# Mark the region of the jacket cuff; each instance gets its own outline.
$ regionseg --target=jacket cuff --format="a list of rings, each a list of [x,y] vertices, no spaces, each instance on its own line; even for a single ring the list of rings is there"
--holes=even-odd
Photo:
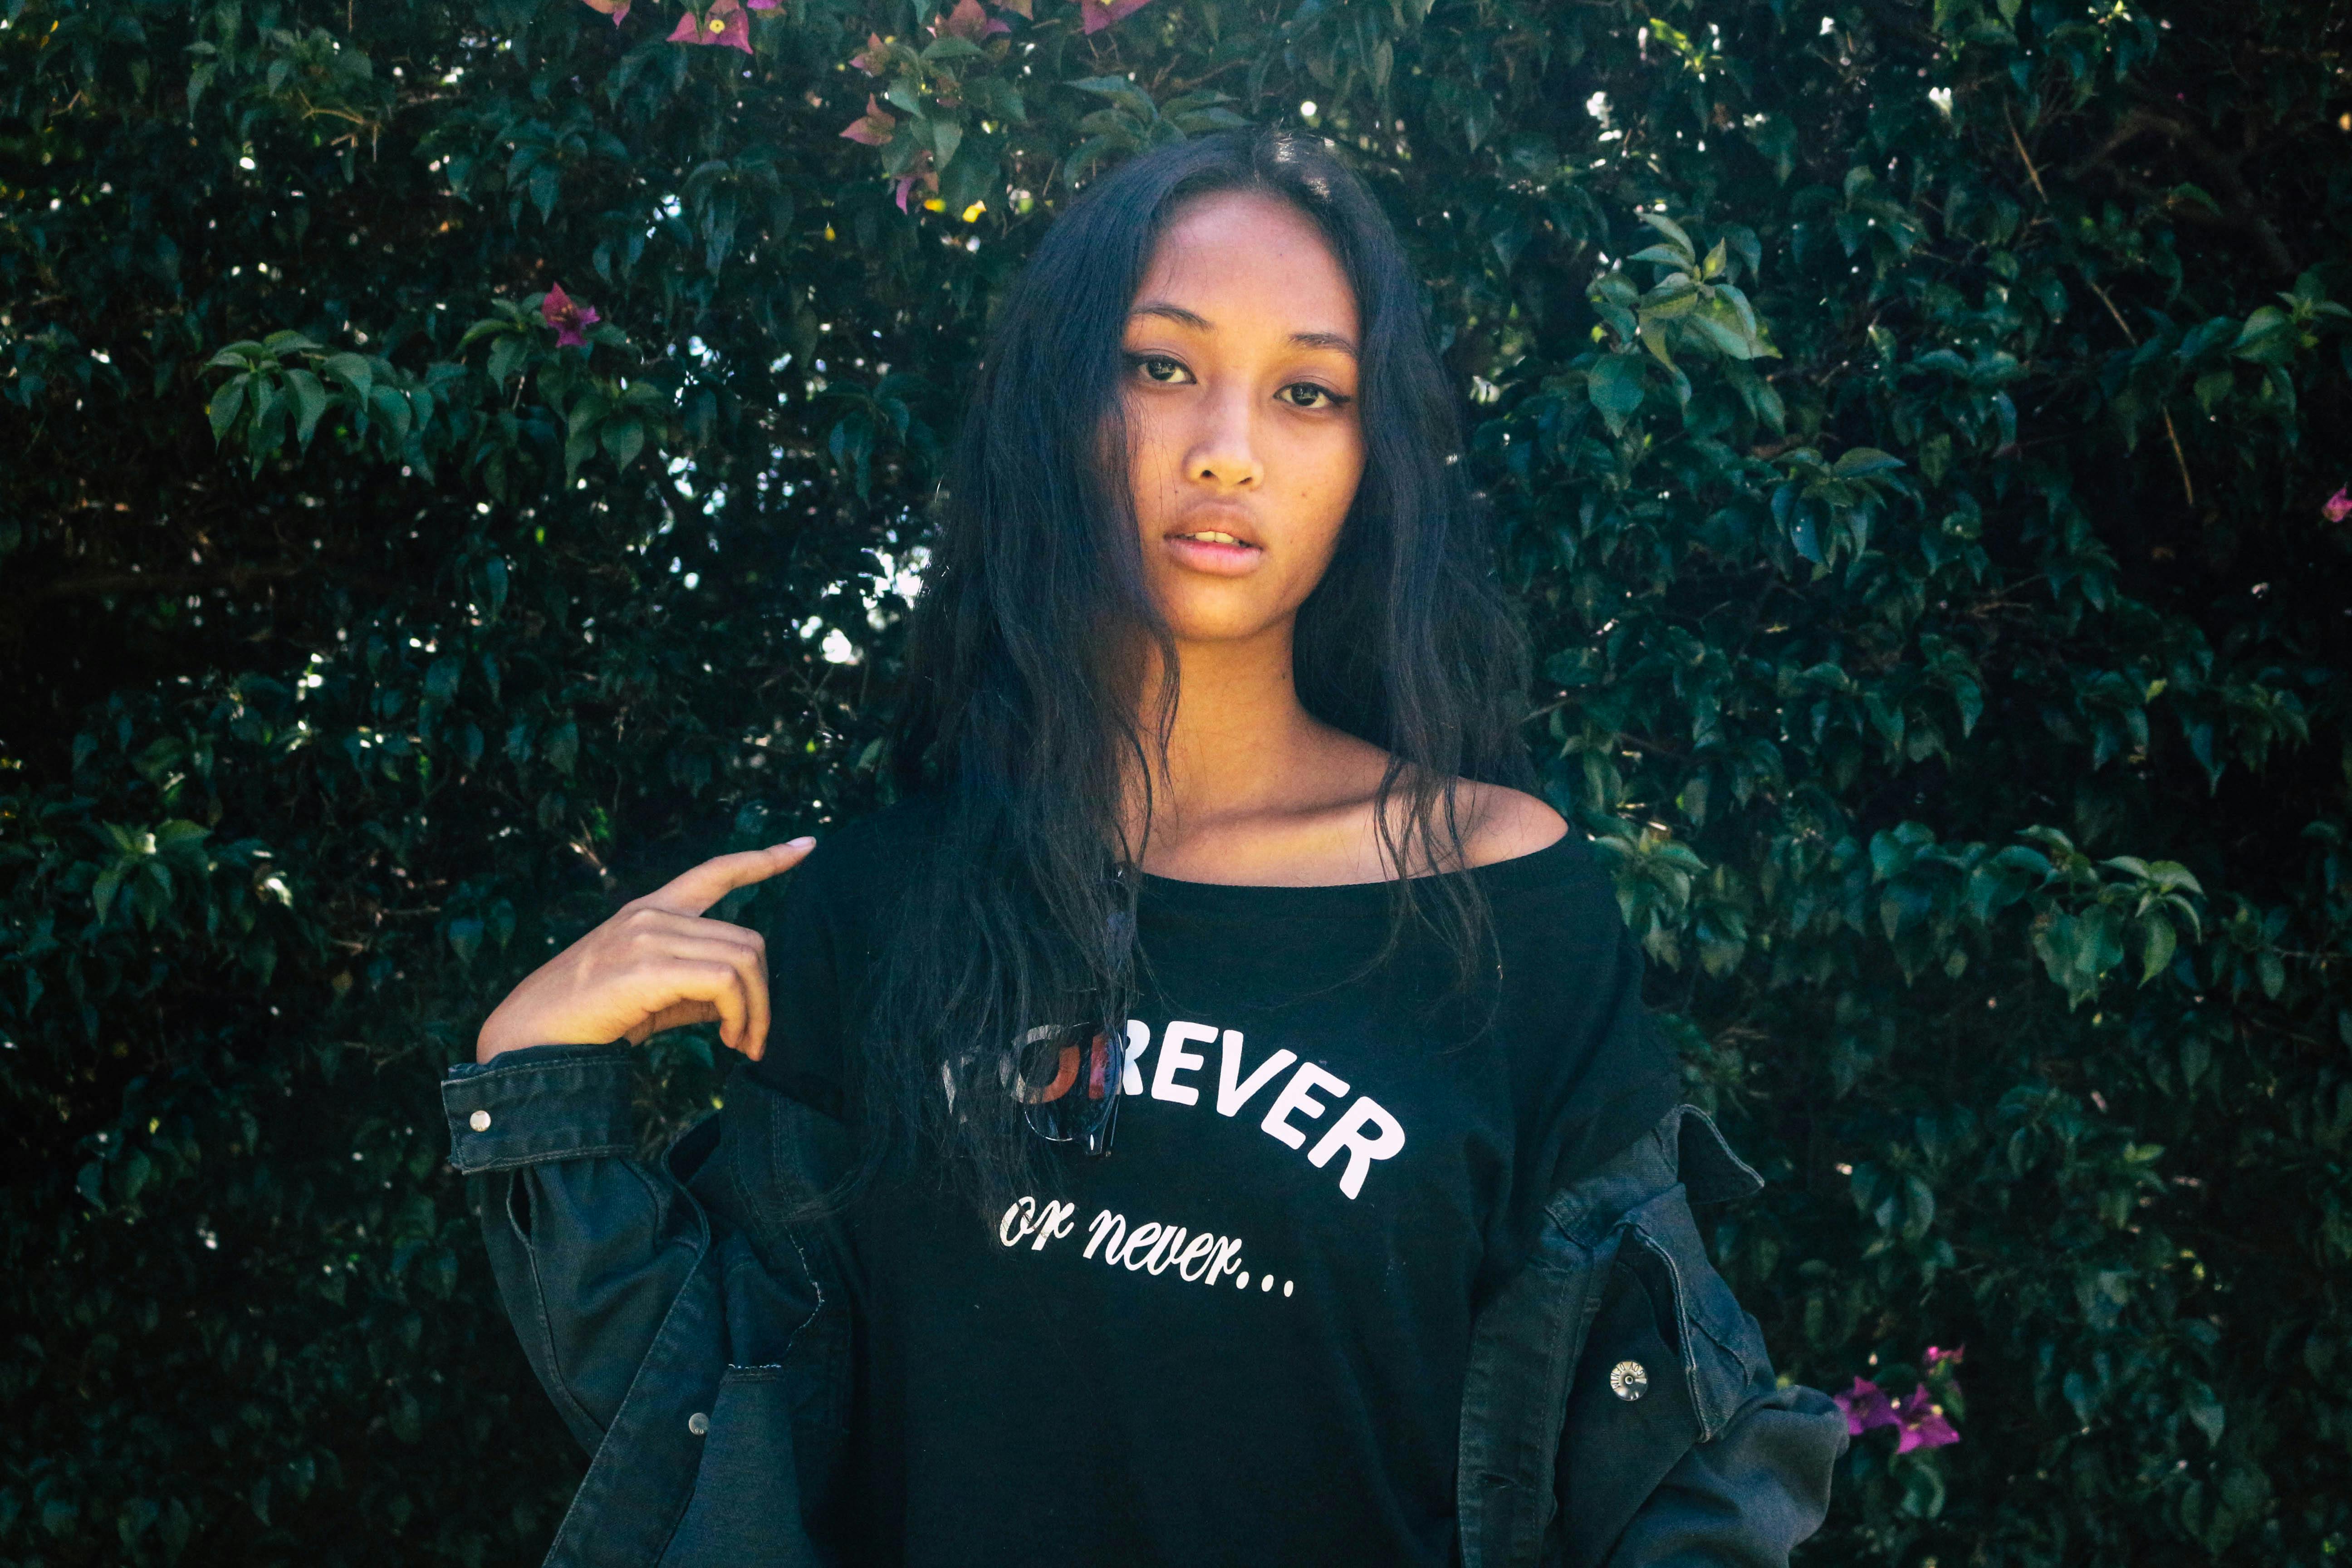
[[[633,1052],[629,1047],[564,1046],[529,1047],[503,1052],[488,1064],[464,1062],[450,1066],[441,1085],[450,1141],[450,1163],[462,1173],[509,1168],[547,1161],[636,1153],[632,1099]]]

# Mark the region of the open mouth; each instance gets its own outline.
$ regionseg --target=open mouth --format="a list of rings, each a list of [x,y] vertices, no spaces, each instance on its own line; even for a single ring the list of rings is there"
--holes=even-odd
[[[1171,532],[1163,537],[1163,548],[1183,568],[1214,576],[1237,577],[1253,572],[1266,552],[1264,547],[1229,531],[1205,528],[1183,532]]]

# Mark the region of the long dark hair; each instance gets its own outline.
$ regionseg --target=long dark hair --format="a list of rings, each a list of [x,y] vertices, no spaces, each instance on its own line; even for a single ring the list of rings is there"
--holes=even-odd
[[[1435,930],[1454,956],[1454,994],[1493,973],[1490,914],[1474,878],[1406,878],[1404,867],[1463,865],[1456,779],[1535,787],[1520,728],[1528,673],[1526,637],[1493,575],[1483,508],[1464,474],[1460,418],[1408,258],[1374,196],[1319,139],[1253,126],[1151,149],[1089,184],[1045,234],[993,320],[943,490],[937,539],[910,620],[908,658],[890,736],[890,775],[900,794],[936,795],[936,838],[908,887],[872,999],[852,1092],[865,1135],[865,1173],[908,1154],[936,1154],[957,1187],[986,1207],[1038,1180],[1041,1148],[1008,1084],[1012,1043],[1036,1024],[1125,1019],[1137,990],[1135,845],[1122,841],[1123,793],[1139,774],[1146,826],[1178,700],[1178,660],[1171,633],[1149,598],[1129,479],[1121,391],[1124,322],[1160,233],[1180,204],[1213,192],[1256,191],[1287,201],[1318,225],[1359,302],[1364,471],[1330,565],[1297,616],[1296,688],[1310,713],[1391,753],[1376,800],[1381,844],[1396,875],[1381,963],[1417,918]],[[1163,676],[1150,724],[1137,722],[1145,637],[1159,646]],[[1391,829],[1391,798],[1404,801],[1402,835]]]

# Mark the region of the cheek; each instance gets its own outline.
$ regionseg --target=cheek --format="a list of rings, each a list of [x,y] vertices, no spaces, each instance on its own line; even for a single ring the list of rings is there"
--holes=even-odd
[[[1347,438],[1335,443],[1313,476],[1313,493],[1318,510],[1335,546],[1360,488],[1365,466],[1365,447],[1360,432],[1350,432]]]
[[[1126,410],[1126,462],[1130,493],[1139,513],[1147,515],[1170,488],[1172,463],[1164,434],[1145,413],[1130,404]]]

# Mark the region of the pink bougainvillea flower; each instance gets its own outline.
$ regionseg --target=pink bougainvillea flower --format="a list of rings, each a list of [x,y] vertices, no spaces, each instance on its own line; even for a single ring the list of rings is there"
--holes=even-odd
[[[764,11],[777,9],[782,0],[744,0],[749,9],[755,11]]]
[[[1943,1363],[1958,1364],[1964,1356],[1965,1346],[1958,1346],[1947,1352],[1930,1344],[1926,1350],[1924,1355],[1925,1365],[1931,1372]]]
[[[869,93],[866,114],[839,132],[841,136],[870,146],[880,147],[890,142],[895,134],[896,119],[880,107],[873,95]]]
[[[887,47],[885,40],[877,34],[870,33],[866,48],[858,54],[852,56],[848,63],[869,76],[879,76],[883,74],[887,57]]]
[[[1938,1447],[1957,1443],[1960,1436],[1944,1415],[1927,1387],[1922,1384],[1895,1406],[1894,1416],[1902,1432],[1896,1451],[1899,1455],[1922,1447]]]
[[[896,203],[901,212],[906,212],[908,195],[914,184],[921,183],[929,194],[935,195],[939,188],[939,175],[930,168],[931,153],[926,150],[918,154],[916,165],[908,174],[899,176],[896,183]]]
[[[1083,34],[1091,34],[1121,19],[1140,8],[1149,0],[1109,0],[1109,4],[1101,4],[1095,0],[1080,0]]]
[[[960,0],[951,11],[929,26],[934,37],[943,32],[979,45],[988,35],[1011,32],[1010,25],[1000,18],[990,18],[976,0]]]
[[[586,346],[585,329],[600,321],[599,313],[593,308],[573,301],[558,284],[551,287],[542,302],[542,317],[547,325],[557,331],[557,347]]]
[[[600,13],[609,16],[616,26],[625,20],[630,9],[632,0],[585,0],[585,4]]]
[[[667,41],[688,44],[732,46],[748,54],[752,52],[742,0],[713,0],[708,10],[698,16],[689,11],[682,16]]]
[[[1856,1377],[1852,1389],[1846,1393],[1832,1395],[1832,1401],[1845,1416],[1850,1435],[1858,1436],[1875,1427],[1898,1425],[1895,1407],[1882,1390],[1874,1383]]]
[[[2329,522],[2342,522],[2348,517],[2352,517],[2352,484],[2341,488],[2323,504],[2323,514]]]

